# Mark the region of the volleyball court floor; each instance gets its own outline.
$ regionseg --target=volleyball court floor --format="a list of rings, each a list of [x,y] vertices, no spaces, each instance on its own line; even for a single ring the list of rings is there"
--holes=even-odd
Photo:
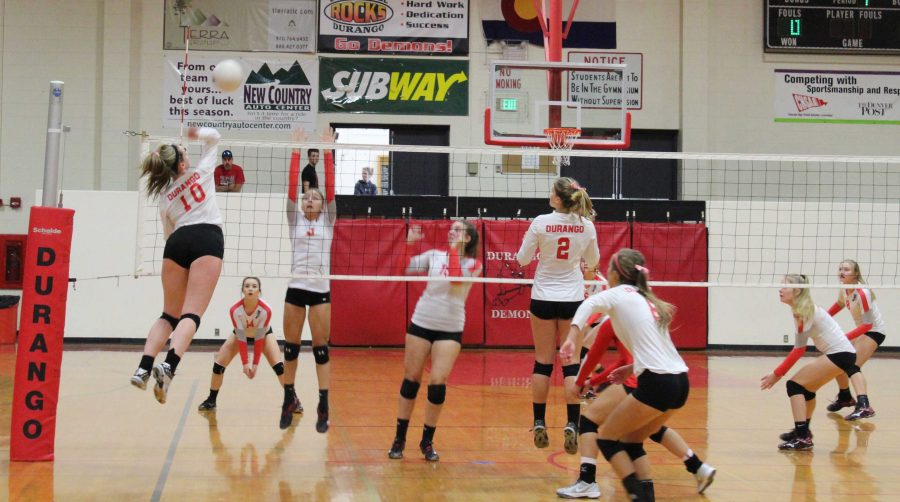
[[[562,452],[562,430],[566,415],[560,386],[553,386],[547,414],[551,443],[549,449],[537,450],[532,443],[529,377],[534,358],[529,350],[464,350],[452,374],[434,442],[442,460],[427,464],[417,450],[425,398],[421,392],[411,423],[405,460],[386,458],[393,436],[402,366],[402,349],[334,349],[332,353],[331,429],[324,435],[314,429],[317,396],[312,354],[305,347],[300,359],[298,391],[306,412],[285,432],[277,428],[282,393],[273,373],[264,367],[252,381],[242,375],[237,362],[229,366],[215,413],[198,413],[197,407],[207,394],[213,357],[212,348],[194,347],[180,365],[166,405],[157,404],[151,390],[139,391],[127,382],[139,359],[140,347],[103,351],[69,345],[64,353],[56,435],[56,461],[35,463],[9,462],[9,430],[15,350],[7,346],[0,351],[0,499],[19,500],[348,500],[505,501],[556,500],[555,490],[576,480],[580,458]],[[759,391],[759,379],[779,364],[783,355],[742,355],[684,352],[692,383],[689,402],[670,423],[702,458],[719,470],[705,496],[696,495],[696,484],[681,462],[653,442],[648,444],[658,500],[782,501],[897,500],[900,489],[900,388],[896,384],[900,361],[894,354],[874,358],[864,368],[876,417],[851,424],[823,409],[837,390],[832,383],[819,391],[819,403],[811,425],[815,444],[813,452],[779,453],[777,436],[793,425],[783,382],[770,391]],[[603,500],[626,500],[621,485],[601,458],[597,473]]]

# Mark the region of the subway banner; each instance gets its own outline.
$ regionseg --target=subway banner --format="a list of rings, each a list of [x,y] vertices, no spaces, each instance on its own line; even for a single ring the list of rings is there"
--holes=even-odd
[[[296,127],[313,128],[318,104],[312,93],[318,88],[317,59],[308,56],[304,58],[290,57],[241,58],[237,60],[243,68],[243,83],[237,90],[227,93],[218,90],[212,83],[212,71],[222,58],[205,55],[191,54],[186,67],[181,53],[171,52],[163,56],[163,86],[162,107],[163,127],[180,128],[183,114],[185,126],[208,127],[231,130],[256,130],[289,131]]]
[[[185,30],[187,29],[190,50],[197,50],[293,52],[315,53],[316,17],[316,0],[165,0],[163,48],[167,50],[183,50],[185,46]]]
[[[431,56],[468,55],[469,0],[322,0],[320,4],[318,43],[318,52],[326,52],[354,54],[424,55]]]
[[[805,70],[775,69],[775,122],[799,122],[856,124],[900,125],[900,72]]]
[[[60,379],[74,211],[69,209],[36,206],[31,209],[24,271],[23,292],[14,384],[10,438],[10,461],[53,461],[57,408]]]
[[[319,63],[319,108],[321,112],[397,114],[404,115],[441,115],[464,116],[468,114],[469,63],[465,60],[354,58],[320,58]]]

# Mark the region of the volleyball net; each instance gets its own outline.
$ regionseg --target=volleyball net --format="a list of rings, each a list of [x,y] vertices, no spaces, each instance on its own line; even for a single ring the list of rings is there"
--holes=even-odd
[[[285,213],[291,150],[301,148],[301,170],[309,163],[309,149],[333,149],[338,214],[330,269],[320,273],[337,280],[416,281],[424,279],[405,276],[397,261],[405,246],[408,230],[414,226],[423,230],[415,249],[446,248],[450,220],[465,219],[475,222],[481,237],[479,256],[485,263],[485,277],[474,281],[517,286],[528,285],[535,266],[519,267],[514,255],[532,217],[551,211],[547,199],[553,182],[559,175],[573,177],[589,190],[595,208],[603,271],[610,255],[620,247],[634,247],[646,255],[652,278],[659,285],[704,287],[718,285],[776,287],[785,273],[801,273],[810,277],[811,287],[836,287],[836,268],[844,257],[860,262],[868,282],[878,288],[897,288],[900,236],[900,158],[708,154],[573,150],[569,166],[556,167],[552,150],[524,149],[387,146],[346,144],[234,141],[223,140],[218,151],[230,149],[246,180],[240,193],[217,193],[217,200],[224,219],[225,246],[224,275],[291,277],[291,233]],[[136,275],[159,275],[164,244],[157,203],[141,196],[135,264]],[[176,139],[150,137],[143,141],[144,153]],[[323,187],[325,161],[321,159],[314,168]],[[188,145],[195,159],[200,153],[200,144]]]

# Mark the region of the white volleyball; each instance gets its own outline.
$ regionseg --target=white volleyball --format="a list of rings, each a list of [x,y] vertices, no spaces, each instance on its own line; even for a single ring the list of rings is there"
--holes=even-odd
[[[238,62],[231,59],[227,59],[218,63],[215,67],[212,73],[213,78],[213,82],[217,89],[223,92],[232,92],[238,89],[243,82],[243,66]]]

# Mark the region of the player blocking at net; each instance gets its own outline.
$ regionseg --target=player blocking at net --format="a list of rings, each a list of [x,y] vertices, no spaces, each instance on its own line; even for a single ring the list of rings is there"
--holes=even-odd
[[[312,339],[312,347],[318,383],[319,395],[315,428],[320,433],[326,433],[329,427],[329,410],[330,360],[328,343],[330,338],[331,314],[330,282],[326,277],[330,272],[330,258],[334,224],[336,220],[334,157],[333,151],[329,149],[324,152],[325,166],[325,194],[317,188],[307,188],[298,202],[300,191],[300,148],[292,150],[290,162],[286,213],[292,246],[292,274],[322,276],[310,278],[293,278],[289,283],[285,299],[284,326],[285,348],[284,398],[279,426],[283,429],[289,428],[294,413],[303,409],[295,390],[295,383],[303,324],[308,317]],[[301,129],[293,132],[293,140],[300,143],[305,135]],[[334,142],[334,134],[330,128],[323,136],[323,141]]]
[[[155,379],[154,394],[159,403],[166,403],[168,390],[178,366],[200,325],[201,318],[208,306],[221,272],[224,252],[223,221],[217,204],[213,173],[217,160],[217,145],[221,136],[216,129],[209,128],[189,128],[187,138],[202,140],[205,148],[195,168],[192,168],[187,150],[178,144],[162,144],[141,162],[141,176],[147,178],[146,188],[148,197],[159,199],[160,216],[166,241],[161,275],[164,299],[163,312],[150,329],[139,366],[131,378],[131,384],[145,390],[151,373]],[[164,362],[153,365],[155,358],[171,336],[171,347]]]
[[[267,361],[272,368],[280,383],[283,387],[284,365],[275,335],[271,327],[272,311],[268,304],[260,298],[261,292],[261,280],[256,277],[245,277],[242,282],[242,299],[237,301],[229,310],[229,316],[233,324],[234,330],[216,353],[211,375],[210,394],[198,407],[199,411],[215,411],[217,404],[217,398],[223,382],[226,368],[236,355],[240,355],[244,375],[252,380],[255,376],[261,357],[264,353]],[[249,360],[249,346],[253,347],[253,361]],[[302,408],[296,412],[302,412]]]

